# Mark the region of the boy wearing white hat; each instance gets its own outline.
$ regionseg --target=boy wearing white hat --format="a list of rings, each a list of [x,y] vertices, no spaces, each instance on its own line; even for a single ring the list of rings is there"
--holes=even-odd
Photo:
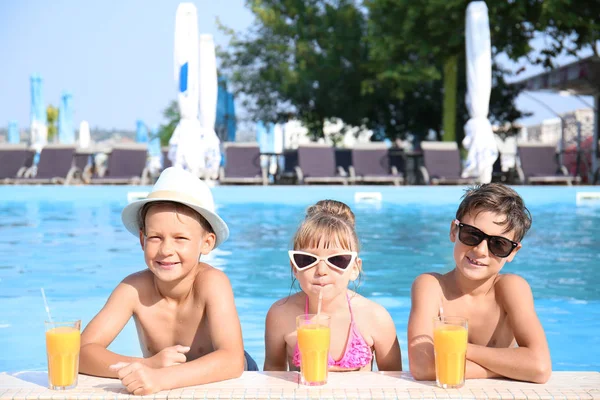
[[[229,231],[225,222],[215,213],[212,195],[209,188],[199,179],[181,168],[171,167],[163,171],[147,198],[129,204],[122,212],[122,220],[127,230],[139,238],[147,268],[127,277],[116,287],[103,308],[86,327],[81,338],[80,372],[92,375],[119,378],[130,393],[137,395],[145,395],[168,389],[201,384],[239,377],[244,369],[244,353],[240,323],[235,306],[231,285],[226,274],[199,260],[228,238]],[[107,348],[131,317],[134,318],[144,358],[127,357],[111,352]]]

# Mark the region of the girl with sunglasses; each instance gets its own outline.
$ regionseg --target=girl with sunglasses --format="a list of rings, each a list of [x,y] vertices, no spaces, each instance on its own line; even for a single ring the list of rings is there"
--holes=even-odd
[[[513,274],[499,274],[506,262],[511,262],[522,247],[521,241],[531,225],[531,217],[521,197],[512,189],[502,184],[492,183],[468,189],[450,225],[450,239],[454,244],[454,268],[446,274],[433,273],[420,275],[412,285],[411,309],[408,326],[408,351],[411,374],[418,380],[435,380],[435,364],[433,346],[433,318],[440,316],[455,316],[468,318],[468,342],[465,378],[503,377],[539,383],[544,383],[549,379],[551,371],[550,355],[544,331],[535,311],[531,288],[523,278]]]
[[[317,313],[319,295],[323,293],[321,312],[331,317],[331,336],[329,362],[329,371],[340,371],[371,370],[374,359],[380,371],[402,370],[400,349],[393,320],[385,308],[348,289],[349,282],[358,280],[362,270],[362,260],[358,257],[359,244],[355,229],[354,215],[346,204],[332,200],[323,200],[310,207],[293,240],[293,250],[289,251],[290,264],[293,276],[299,283],[301,291],[274,303],[267,314],[265,333],[265,345],[266,349],[264,371],[299,370],[300,358],[297,342],[295,319],[300,314]]]

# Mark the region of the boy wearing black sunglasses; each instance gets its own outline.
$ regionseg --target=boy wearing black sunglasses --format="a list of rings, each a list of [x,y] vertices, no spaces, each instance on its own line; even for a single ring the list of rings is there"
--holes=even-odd
[[[412,301],[408,329],[408,346],[410,371],[417,380],[435,380],[435,361],[433,345],[433,318],[440,316],[460,316],[468,319],[468,342],[465,378],[481,378],[502,377],[545,384],[551,373],[551,361],[545,334],[535,311],[531,288],[523,278],[513,274],[499,274],[505,263],[512,261],[522,246],[521,241],[531,225],[531,217],[521,197],[512,189],[502,184],[491,183],[468,189],[450,225],[450,239],[454,244],[455,269],[445,274],[430,273],[421,275],[413,283],[411,297]]]

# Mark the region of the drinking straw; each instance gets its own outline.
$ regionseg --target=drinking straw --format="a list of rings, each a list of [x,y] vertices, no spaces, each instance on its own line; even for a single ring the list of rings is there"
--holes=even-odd
[[[316,320],[317,318],[317,324],[319,323],[319,319],[321,311],[322,305],[323,293],[323,289],[321,288],[318,299],[317,315]]]
[[[45,294],[44,288],[40,288],[44,303],[46,312],[47,312],[50,324],[51,323],[53,323],[49,308]]]

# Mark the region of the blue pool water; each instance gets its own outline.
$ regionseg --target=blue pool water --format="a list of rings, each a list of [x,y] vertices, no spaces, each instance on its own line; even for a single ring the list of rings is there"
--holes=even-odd
[[[286,250],[307,206],[322,198],[333,198],[347,202],[355,210],[365,273],[359,292],[384,305],[394,317],[403,354],[403,365],[407,369],[406,330],[410,301],[410,285],[418,274],[428,271],[444,272],[452,268],[452,246],[448,238],[448,229],[463,191],[457,187],[217,187],[213,191],[219,212],[231,228],[231,238],[210,256],[209,262],[225,271],[232,283],[242,324],[245,346],[261,366],[264,360],[264,317],[273,301],[288,294],[291,282]],[[121,226],[120,215],[129,192],[149,189],[136,187],[32,187],[0,186],[0,335],[0,371],[41,370],[46,368],[43,321],[46,317],[39,288],[44,286],[54,318],[77,317],[86,325],[104,303],[111,291],[124,276],[145,267],[138,241]],[[533,214],[534,223],[515,261],[506,265],[505,271],[521,274],[529,281],[534,293],[537,311],[548,335],[554,370],[600,370],[600,205],[576,206],[576,191],[600,191],[596,188],[517,187]],[[130,322],[110,347],[114,351],[131,355],[140,355],[135,329]],[[382,202],[355,202],[355,192],[381,192]]]

